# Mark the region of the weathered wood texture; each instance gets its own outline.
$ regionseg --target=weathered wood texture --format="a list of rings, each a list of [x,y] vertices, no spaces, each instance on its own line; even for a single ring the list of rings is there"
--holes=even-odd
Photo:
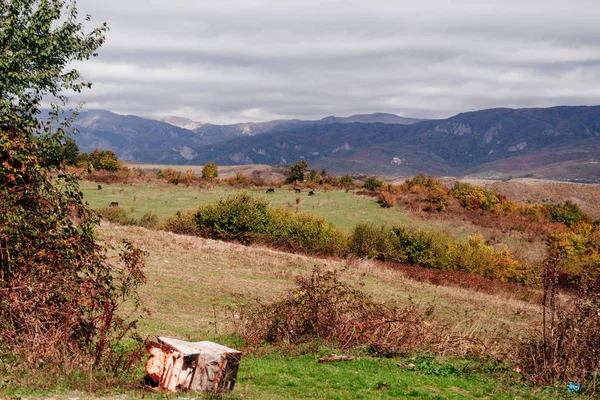
[[[148,377],[160,388],[171,392],[179,390],[206,391],[231,391],[234,387],[242,354],[240,351],[208,341],[194,342],[187,342],[172,338],[158,337],[159,343],[147,341],[146,346],[150,354],[146,367]]]

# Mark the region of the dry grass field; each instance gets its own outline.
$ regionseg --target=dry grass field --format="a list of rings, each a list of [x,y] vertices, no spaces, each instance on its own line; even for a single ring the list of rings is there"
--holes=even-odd
[[[147,263],[148,284],[142,288],[142,300],[151,313],[141,319],[140,330],[143,335],[167,335],[192,340],[199,340],[208,336],[217,336],[234,333],[236,299],[241,297],[247,300],[258,298],[264,301],[274,300],[292,288],[296,276],[309,272],[314,265],[331,269],[344,269],[342,278],[353,285],[364,285],[364,290],[380,302],[393,301],[407,305],[412,299],[422,310],[434,305],[431,317],[455,324],[458,330],[472,330],[484,338],[503,332],[505,342],[498,344],[499,348],[509,346],[514,337],[527,334],[538,325],[540,306],[520,299],[518,294],[508,289],[489,294],[449,285],[436,285],[408,278],[401,268],[394,268],[368,260],[332,260],[296,255],[259,247],[252,247],[136,227],[127,227],[103,223],[99,234],[108,247],[116,247],[125,236],[135,245],[148,252]]]

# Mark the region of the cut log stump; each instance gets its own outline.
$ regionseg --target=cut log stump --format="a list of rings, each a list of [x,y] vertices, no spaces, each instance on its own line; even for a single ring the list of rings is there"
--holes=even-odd
[[[242,354],[240,351],[210,341],[188,342],[172,338],[158,337],[158,343],[147,341],[146,346],[150,356],[146,364],[147,378],[153,387],[157,387],[170,392],[181,390],[203,392],[222,391],[231,391],[234,387]]]

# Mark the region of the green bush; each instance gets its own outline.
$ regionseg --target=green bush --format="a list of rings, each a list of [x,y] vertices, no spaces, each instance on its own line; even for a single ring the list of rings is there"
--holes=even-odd
[[[193,235],[197,235],[197,229],[195,216],[195,212],[191,211],[184,212],[178,211],[175,215],[167,217],[164,221],[160,224],[159,229],[172,232],[178,234]]]
[[[578,224],[582,221],[589,220],[589,217],[574,203],[568,200],[562,205],[550,206],[552,220],[555,222],[560,222],[564,223],[568,227],[572,227]]]
[[[293,214],[289,210],[278,208],[269,208],[267,200],[253,197],[244,193],[199,208],[195,215],[195,219],[197,230],[200,236],[216,239],[238,241],[244,243],[258,242],[265,243],[295,251],[299,251],[311,254],[334,255],[343,255],[347,253],[347,239],[346,235],[323,218],[307,214]]]
[[[101,217],[101,218],[117,224],[124,225],[137,225],[136,219],[129,215],[123,208],[119,207],[104,207],[96,210]]]
[[[266,226],[270,218],[268,210],[268,201],[260,198],[255,198],[246,193],[241,193],[236,195],[199,208],[195,215],[196,225],[201,236],[215,239],[226,240],[233,240],[245,243],[249,243],[255,240],[257,235],[266,234],[267,230]]]
[[[407,261],[406,253],[391,230],[384,226],[378,227],[371,224],[359,224],[354,230],[350,240],[350,251],[355,255],[362,258],[369,258],[384,261],[403,263]]]
[[[292,250],[311,254],[332,255],[342,256],[346,254],[348,250],[348,241],[346,235],[333,225],[329,223],[322,217],[316,216],[306,213],[294,214],[289,210],[281,208],[273,208],[269,210],[271,218],[267,227],[267,239],[277,246],[291,249]]]
[[[209,162],[207,163],[206,163],[202,170],[202,178],[205,179],[213,179],[218,177],[218,167],[215,163]]]
[[[339,181],[339,184],[345,187],[350,187],[348,188],[354,187],[354,182],[352,176],[348,175],[345,175],[341,177]]]
[[[146,212],[140,219],[137,225],[148,228],[153,228],[158,225],[158,221],[159,219],[157,215],[152,213],[153,212]]]
[[[356,227],[350,239],[350,251],[357,256],[384,261],[412,264],[434,269],[463,271],[473,273],[487,278],[522,283],[531,283],[533,274],[531,268],[519,262],[506,250],[500,252],[485,244],[482,238],[476,235],[469,237],[467,241],[460,241],[443,232],[414,229],[399,226],[391,227],[376,227],[372,225],[362,224]]]
[[[450,190],[450,195],[458,199],[462,207],[469,209],[479,209],[488,210],[493,209],[496,205],[501,203],[501,198],[499,194],[495,192],[487,190],[482,187],[472,185],[468,183],[460,182],[456,182],[451,191]]]
[[[371,191],[375,191],[383,186],[383,182],[378,179],[375,177],[371,177],[366,180],[365,181],[363,185],[364,188]]]

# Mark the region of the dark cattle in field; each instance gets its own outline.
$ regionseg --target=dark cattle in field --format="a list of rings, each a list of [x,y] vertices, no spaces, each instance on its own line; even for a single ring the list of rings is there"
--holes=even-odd
[[[313,191],[309,191],[308,196],[315,196],[315,192]]]
[[[274,193],[274,189],[272,188],[268,188],[270,189],[267,189],[266,193]]]
[[[299,188],[295,188],[295,192],[297,193],[301,193],[301,189]]]
[[[110,207],[119,207],[119,203],[117,202],[111,202],[109,206]]]
[[[102,186],[100,185],[98,185],[98,190],[102,190]]]

